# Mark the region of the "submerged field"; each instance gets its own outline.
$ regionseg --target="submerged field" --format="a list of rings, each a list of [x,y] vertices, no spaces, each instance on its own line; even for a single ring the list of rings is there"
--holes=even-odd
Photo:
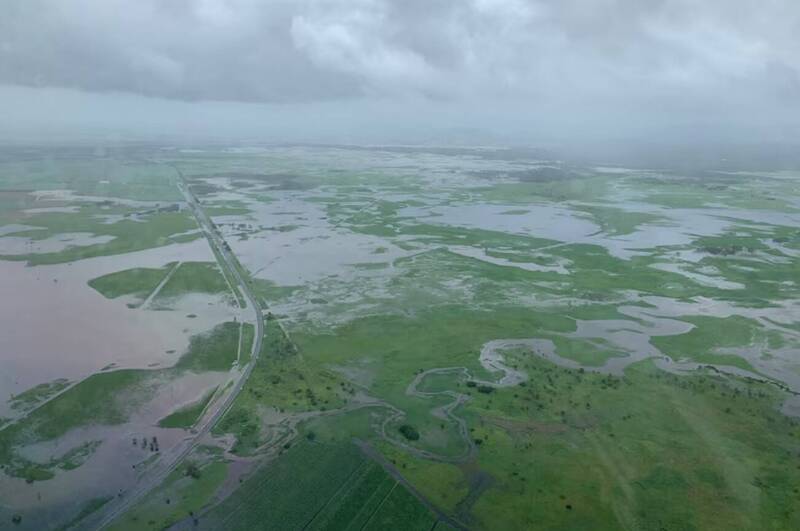
[[[178,445],[210,404],[218,402],[228,381],[241,370],[238,351],[250,349],[252,331],[244,332],[243,314],[177,185],[174,170],[153,163],[72,155],[20,158],[0,164],[0,282],[2,286],[0,349],[3,367],[0,384],[0,516],[3,523],[30,529],[55,529],[70,522],[74,527],[138,482],[143,472],[157,467],[162,455]]]
[[[644,170],[566,165],[531,153],[497,150],[294,148],[155,150],[147,164],[91,159],[57,165],[14,162],[0,173],[0,264],[20,300],[32,289],[31,312],[55,295],[76,338],[57,325],[55,343],[14,332],[4,349],[16,377],[0,381],[0,390],[13,397],[0,415],[10,420],[0,434],[0,518],[22,515],[22,527],[47,528],[46,521],[91,526],[111,514],[118,529],[303,529],[797,529],[800,525],[800,222],[800,184],[793,173]],[[81,490],[66,511],[67,497],[47,497],[75,481],[92,483],[103,464],[122,455],[129,471],[121,480]],[[183,181],[237,260],[232,264],[210,246],[179,190]],[[192,449],[153,488],[141,489],[174,448],[189,448]],[[208,431],[197,427],[233,389],[239,394]],[[265,336],[255,359],[253,313],[264,311]],[[105,325],[106,332],[68,314],[75,303]],[[262,308],[250,308],[232,268],[243,276]],[[57,346],[67,348],[67,363],[45,366]],[[21,329],[24,317],[3,303],[4,314]],[[162,448],[150,451],[154,433]]]

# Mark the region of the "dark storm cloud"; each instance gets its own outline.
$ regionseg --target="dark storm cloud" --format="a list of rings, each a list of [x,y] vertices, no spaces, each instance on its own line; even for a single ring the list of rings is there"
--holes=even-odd
[[[24,0],[3,6],[6,12],[0,21],[0,82],[40,87],[47,86],[76,88],[92,91],[124,91],[160,97],[191,100],[300,101],[351,96],[360,89],[352,76],[319,69],[305,54],[298,51],[291,37],[292,11],[284,3],[235,2],[80,0],[70,1]]]
[[[0,5],[0,135],[8,138],[52,132],[126,131],[143,136],[160,135],[287,139],[345,142],[547,142],[646,139],[687,142],[788,140],[800,135],[800,3],[795,0],[1,0]]]
[[[800,80],[800,4],[791,0],[538,0],[321,0],[291,1],[213,0],[6,0],[0,9],[0,83],[74,88],[92,91],[123,91],[175,99],[279,102],[368,97],[426,96],[437,99],[530,98],[559,102],[589,97],[605,101],[654,100],[681,106],[688,100],[702,106],[718,96],[746,101],[760,98],[797,99]]]

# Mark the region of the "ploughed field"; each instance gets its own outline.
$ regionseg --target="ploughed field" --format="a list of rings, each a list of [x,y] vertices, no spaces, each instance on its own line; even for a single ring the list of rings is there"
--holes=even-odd
[[[0,389],[9,400],[0,407],[0,519],[29,529],[88,528],[113,517],[112,529],[792,529],[800,527],[800,189],[797,173],[772,171],[634,169],[568,165],[535,151],[470,149],[276,147],[196,150],[164,149],[45,156],[36,152],[7,155],[0,166],[0,282],[4,283],[2,357]],[[230,266],[198,224],[180,188],[194,197],[238,262]],[[206,431],[205,419],[244,381],[229,410]],[[252,357],[256,319],[264,318],[265,335],[257,358]],[[251,309],[231,267],[244,278],[261,306]],[[149,489],[140,487],[161,472],[166,479]],[[176,460],[169,448],[192,448]]]

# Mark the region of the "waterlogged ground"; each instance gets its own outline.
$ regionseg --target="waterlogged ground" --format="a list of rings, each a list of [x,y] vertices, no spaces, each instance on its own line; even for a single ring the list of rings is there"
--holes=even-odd
[[[27,157],[15,156],[0,165],[0,361],[0,517],[5,527],[18,515],[24,529],[54,529],[130,488],[146,470],[183,437],[203,410],[178,425],[159,427],[159,421],[221,389],[237,370],[241,323],[253,317],[240,308],[216,264],[216,259],[178,191],[172,170],[165,172],[159,165],[84,155],[59,158],[38,152]]]
[[[272,311],[282,316],[291,330],[323,333],[355,319],[378,314],[407,315],[435,304],[462,305],[489,310],[501,304],[575,315],[573,338],[601,340],[638,359],[659,355],[659,349],[648,345],[653,337],[686,335],[697,325],[692,319],[698,315],[725,326],[738,316],[753,337],[730,354],[763,366],[782,365],[775,376],[800,391],[796,381],[800,362],[782,358],[780,352],[798,346],[798,255],[800,251],[800,211],[796,180],[784,174],[735,175],[713,171],[696,176],[666,172],[592,168],[551,169],[552,162],[501,161],[478,154],[449,156],[422,153],[304,149],[255,150],[247,157],[216,153],[185,164],[185,170],[211,213],[237,255],[259,283]],[[770,343],[758,357],[748,347],[759,339]],[[709,344],[708,352],[685,352],[687,358],[712,355],[718,345]]]
[[[296,471],[298,484],[321,484],[313,470],[295,470],[317,444],[340,448],[358,438],[361,450],[429,508],[401,509],[397,514],[420,514],[420,523],[479,529],[796,529],[800,524],[800,182],[793,172],[750,172],[574,166],[535,150],[272,147],[240,149],[152,149],[124,168],[93,156],[73,165],[9,162],[0,229],[1,281],[19,303],[3,306],[2,360],[15,368],[0,377],[0,392],[15,395],[1,415],[11,419],[97,370],[136,369],[135,384],[124,383],[130,407],[103,411],[57,433],[30,426],[0,432],[8,477],[0,481],[1,517],[21,513],[29,526],[47,520],[28,516],[44,505],[48,519],[81,517],[63,509],[65,486],[79,480],[82,512],[100,512],[107,496],[125,495],[142,459],[141,435],[157,436],[163,447],[190,434],[189,427],[242,359],[253,330],[238,325],[249,317],[214,266],[215,258],[174,186],[177,169],[236,256],[269,315],[262,353],[233,407],[168,480],[116,521],[120,529],[192,528],[247,527],[247,518],[231,519],[224,506],[263,510],[249,492],[273,471]],[[326,528],[308,507],[344,507],[344,484],[271,499],[301,527]],[[324,522],[378,522],[395,514],[350,515],[343,509]],[[115,458],[131,470],[110,480],[99,479]],[[200,344],[220,346],[202,354]]]
[[[428,498],[467,527],[568,529],[589,525],[593,528],[761,528],[790,529],[798,526],[800,476],[794,463],[798,442],[795,394],[800,392],[800,261],[800,191],[796,174],[785,173],[682,172],[570,166],[538,156],[513,156],[495,151],[268,148],[247,151],[207,151],[176,161],[297,348],[296,356],[276,345],[218,431],[234,433],[233,455],[250,459],[303,434],[333,441],[355,436],[372,440]],[[765,418],[774,427],[770,435],[760,431]]]

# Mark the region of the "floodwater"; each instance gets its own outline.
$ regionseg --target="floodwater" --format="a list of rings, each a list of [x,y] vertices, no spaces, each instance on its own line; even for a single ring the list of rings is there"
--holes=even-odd
[[[448,245],[447,247],[450,252],[492,264],[509,267],[514,267],[528,271],[547,272],[552,272],[560,274],[569,274],[568,268],[571,262],[567,259],[560,257],[552,257],[554,265],[543,265],[531,262],[515,262],[504,258],[494,257],[487,254],[485,250],[469,246]]]
[[[0,373],[0,397],[16,394],[38,384],[60,378],[79,379],[110,365],[144,368],[155,365],[170,366],[186,348],[191,335],[208,330],[219,323],[240,316],[237,309],[221,302],[220,298],[193,294],[189,300],[173,302],[174,311],[154,311],[128,308],[125,298],[107,299],[86,284],[90,279],[124,269],[139,267],[161,267],[170,262],[181,260],[214,261],[206,240],[196,240],[188,243],[171,245],[127,254],[92,258],[73,263],[30,267],[21,262],[0,261],[0,291],[3,299],[14,303],[0,305],[0,351],[3,355],[3,369]],[[0,404],[0,417],[7,413],[8,404]]]
[[[205,238],[186,243],[169,245],[125,254],[96,257],[63,264],[28,266],[22,261],[0,261],[0,296],[5,303],[0,305],[0,398],[0,418],[17,419],[21,412],[12,410],[7,398],[39,384],[63,378],[75,383],[92,374],[111,368],[157,369],[172,366],[187,349],[191,337],[232,319],[251,321],[253,316],[230,303],[230,295],[187,294],[164,301],[157,309],[146,306],[132,308],[128,305],[139,300],[129,296],[108,299],[87,285],[93,278],[132,268],[161,268],[173,261],[216,261]],[[157,428],[158,421],[180,407],[197,401],[214,388],[224,388],[236,372],[184,373],[180,375],[152,372],[153,383],[131,397],[116,395],[108,400],[121,400],[130,407],[130,417],[125,423],[113,426],[88,425],[75,428],[56,439],[14,448],[19,457],[44,464],[88,443],[99,444],[81,465],[72,470],[53,469],[54,479],[28,484],[24,480],[0,474],[0,518],[7,522],[13,514],[23,514],[23,529],[44,529],[75,516],[82,504],[93,498],[122,495],[156,462],[159,454],[132,442],[157,437],[162,454],[171,454],[188,435],[185,430]],[[39,227],[11,223],[0,228],[0,254],[12,255],[57,252],[70,247],[110,242],[114,237],[80,232],[59,234],[38,240],[16,235]],[[111,202],[132,207],[152,208],[164,202],[81,196],[66,190],[51,190],[32,194],[45,205],[52,201]],[[75,212],[75,206],[43,206],[25,212]],[[110,215],[101,217],[106,224],[120,221],[121,217]]]
[[[562,241],[581,241],[600,231],[600,227],[590,220],[580,217],[568,208],[547,204],[534,204],[524,205],[529,212],[522,214],[506,214],[511,210],[518,209],[519,205],[485,203],[439,206],[430,208],[424,207],[407,207],[400,210],[399,215],[411,217],[419,221],[517,234]]]
[[[87,285],[91,279],[121,270],[138,267],[159,268],[176,261],[215,261],[214,256],[204,238],[126,254],[91,258],[71,263],[30,267],[22,262],[0,260],[0,292],[4,300],[14,304],[0,304],[0,348],[3,369],[0,373],[0,396],[9,397],[41,383],[63,378],[76,382],[107,367],[154,369],[173,365],[188,346],[191,336],[207,331],[223,321],[252,319],[251,314],[229,303],[229,296],[193,293],[168,300],[169,309],[129,308],[130,297],[108,299]],[[213,388],[225,386],[234,373],[222,372],[184,373],[171,381],[154,372],[158,384],[134,398],[133,404],[144,402],[142,406],[132,406],[130,419],[123,424],[114,426],[87,425],[76,428],[56,439],[17,448],[19,455],[35,462],[46,462],[88,442],[97,441],[99,445],[80,467],[67,471],[55,469],[55,478],[30,484],[21,479],[0,475],[0,517],[10,518],[10,514],[24,514],[24,528],[42,529],[75,516],[80,503],[96,497],[114,496],[131,488],[148,468],[157,454],[132,443],[133,439],[157,437],[162,453],[169,453],[188,435],[184,430],[158,428],[157,421],[181,407],[197,401]],[[11,410],[9,402],[1,402],[0,417],[13,418],[19,413]],[[128,400],[118,395],[109,399]]]
[[[401,296],[390,280],[404,266],[396,260],[441,247],[459,255],[502,266],[560,274],[565,286],[574,272],[571,260],[547,253],[548,249],[575,243],[600,245],[615,257],[626,260],[659,251],[654,268],[681,274],[689,281],[734,292],[745,286],[726,280],[719,270],[697,264],[705,255],[692,248],[697,237],[717,235],[744,225],[800,227],[800,214],[727,208],[671,208],[645,203],[644,192],[614,183],[613,203],[568,201],[507,204],[485,202],[477,189],[515,180],[501,173],[532,167],[467,155],[455,157],[427,153],[357,152],[345,149],[255,148],[229,151],[263,158],[270,172],[302,173],[320,178],[338,172],[368,172],[380,177],[397,176],[396,184],[385,178],[337,188],[335,182],[305,191],[276,189],[272,184],[254,180],[245,188],[234,187],[226,176],[205,179],[221,191],[202,197],[205,204],[245,203],[249,211],[244,215],[213,216],[236,256],[254,276],[284,286],[303,286],[295,298],[284,298],[271,308],[305,324],[316,319],[329,325],[345,322],[357,314],[379,313]],[[168,301],[168,309],[128,308],[131,298],[107,299],[86,285],[92,278],[132,267],[160,267],[175,261],[215,261],[205,239],[121,255],[92,258],[69,264],[29,267],[20,262],[0,261],[0,296],[11,303],[0,305],[0,350],[4,364],[0,376],[0,396],[8,396],[61,377],[76,381],[107,366],[149,368],[171,366],[188,345],[189,337],[230,319],[250,320],[250,314],[228,304],[224,297],[193,294]],[[195,402],[214,386],[225,386],[229,373],[185,374],[155,391],[125,425],[80,427],[57,439],[18,449],[21,455],[35,461],[46,461],[88,441],[103,441],[82,467],[30,486],[21,480],[0,476],[0,518],[8,505],[26,513],[26,527],[75,511],[75,500],[119,493],[136,482],[152,453],[132,444],[132,439],[157,436],[165,453],[187,435],[184,431],[156,428],[158,420],[180,406]],[[604,345],[619,355],[586,370],[621,374],[628,364],[650,357],[664,370],[679,372],[698,368],[698,363],[667,359],[651,342],[653,337],[688,333],[694,326],[681,318],[696,315],[723,317],[741,315],[756,320],[765,330],[778,331],[787,343],[778,349],[759,344],[717,351],[742,356],[759,374],[722,366],[727,373],[773,378],[800,392],[800,331],[800,303],[779,301],[771,308],[743,308],[731,302],[705,299],[677,300],[622,292],[614,294],[620,318],[576,320],[576,330],[563,336]],[[537,262],[524,263],[490,255],[487,248],[456,243],[443,246],[422,236],[377,236],[351,231],[348,219],[336,224],[322,199],[370,210],[378,200],[414,202],[399,211],[395,223],[429,223],[536,237],[554,242],[536,250]],[[497,339],[482,346],[479,363],[498,377],[493,385],[516,385],[528,375],[505,364],[503,350],[523,347],[563,367],[579,368],[583,365],[559,355],[552,340],[534,337],[527,339]],[[43,253],[109,241],[112,237],[70,232],[39,240],[14,235],[37,227],[8,225],[0,227],[0,254]],[[631,213],[644,212],[662,217],[657,221],[643,223],[628,234],[607,233],[581,206],[611,206]],[[134,207],[152,208],[160,202],[87,197],[64,189],[34,193],[46,205],[26,212],[74,212],[75,206],[47,206],[49,201],[111,202]],[[557,284],[538,290],[509,285],[508,293],[534,307],[564,307]],[[456,273],[429,288],[454,303],[472,298],[470,282]],[[757,268],[761,260],[789,262],[800,257],[800,252],[770,242],[784,257],[756,253],[736,258],[740,268]],[[783,409],[800,415],[800,400],[786,402]],[[107,224],[124,219],[116,213],[96,217]],[[0,404],[0,417],[14,416],[7,403]],[[352,369],[349,375],[364,380],[370,371]],[[303,162],[299,167],[281,163],[281,156]],[[621,174],[631,170],[606,168]]]
[[[108,235],[96,235],[92,233],[84,232],[76,232],[72,233],[62,233],[42,239],[36,239],[14,236],[10,236],[0,237],[0,254],[9,255],[17,255],[51,253],[59,252],[71,247],[86,246],[98,244],[103,244],[111,241],[116,237]]]
[[[214,216],[215,223],[222,227],[228,242],[239,260],[255,277],[269,280],[279,285],[293,286],[306,284],[334,276],[355,276],[353,266],[357,264],[382,264],[412,253],[403,250],[383,238],[356,233],[331,225],[323,206],[306,200],[299,194],[282,192],[272,194],[277,200],[267,203],[247,200],[244,196],[238,194],[237,199],[246,201],[250,213],[244,216]],[[249,233],[246,239],[237,239],[235,226],[242,223],[256,225],[259,229]]]
[[[4,236],[8,234],[11,234],[19,232],[23,232],[31,230],[43,230],[43,228],[29,225],[19,224],[9,224],[7,225],[0,226],[0,236]]]
[[[182,405],[197,401],[212,387],[225,384],[227,373],[209,372],[200,374],[187,373],[163,387],[140,408],[135,411],[126,424],[111,426],[83,426],[70,431],[60,438],[24,447],[20,451],[21,455],[35,462],[46,462],[53,456],[59,456],[89,441],[101,441],[95,450],[81,466],[67,472],[57,470],[54,478],[47,481],[27,484],[24,480],[2,476],[0,483],[1,506],[13,507],[16,512],[25,514],[26,529],[45,528],[52,522],[64,521],[65,515],[75,515],[76,501],[105,496],[114,496],[129,489],[148,468],[145,462],[158,454],[133,443],[134,438],[140,443],[143,437],[150,441],[156,436],[162,452],[166,452],[178,442],[189,435],[183,430],[159,428],[156,422]]]
[[[719,235],[740,223],[750,223],[764,225],[800,226],[800,214],[741,209],[717,208],[692,209],[688,208],[667,208],[637,201],[620,199],[612,204],[598,203],[528,204],[524,205],[487,203],[483,204],[468,203],[429,207],[408,207],[401,210],[400,215],[431,223],[502,232],[548,239],[558,242],[592,244],[605,247],[612,256],[623,259],[645,254],[658,247],[689,246],[697,237]],[[638,212],[652,214],[663,217],[660,221],[642,223],[630,234],[617,235],[606,233],[583,212],[571,207],[582,205],[594,206],[610,206],[634,213]],[[703,256],[687,254],[683,259],[696,261]]]
[[[697,272],[688,271],[678,264],[672,263],[656,263],[649,266],[664,271],[680,274],[701,285],[728,290],[744,289],[746,286],[740,283],[729,281],[722,278],[704,274]]]
[[[59,206],[43,207],[29,208],[22,211],[26,214],[54,213],[75,213],[79,211],[81,207],[73,205],[74,206]]]
[[[95,196],[80,195],[72,190],[62,189],[55,189],[51,190],[44,190],[31,192],[36,201],[51,202],[112,203],[136,208],[141,207],[150,208],[172,202],[177,202],[177,199],[167,199],[163,201],[151,201],[127,199],[117,197]]]
[[[800,334],[785,326],[800,321],[800,302],[793,302],[766,308],[742,308],[725,301],[716,301],[700,297],[690,301],[676,301],[669,298],[631,295],[630,303],[619,305],[618,312],[631,319],[587,320],[576,320],[576,331],[562,335],[570,338],[599,341],[610,346],[623,355],[609,358],[600,366],[585,365],[559,355],[555,345],[550,339],[535,338],[523,339],[498,339],[487,342],[482,348],[479,361],[489,371],[502,371],[503,377],[496,385],[512,385],[526,379],[525,373],[511,368],[504,364],[502,351],[512,348],[525,347],[534,354],[562,367],[617,375],[621,376],[630,364],[652,358],[660,369],[675,373],[690,372],[709,365],[727,374],[782,383],[795,393],[800,393]],[[734,348],[718,348],[714,352],[718,354],[734,354],[743,358],[752,366],[755,372],[728,365],[698,363],[683,359],[673,360],[667,357],[650,342],[653,337],[684,334],[694,329],[693,324],[680,320],[681,316],[710,316],[723,318],[738,315],[757,320],[766,330],[778,330],[789,344],[778,348],[769,348],[765,342]],[[800,399],[791,396],[781,408],[786,413],[800,417]]]

